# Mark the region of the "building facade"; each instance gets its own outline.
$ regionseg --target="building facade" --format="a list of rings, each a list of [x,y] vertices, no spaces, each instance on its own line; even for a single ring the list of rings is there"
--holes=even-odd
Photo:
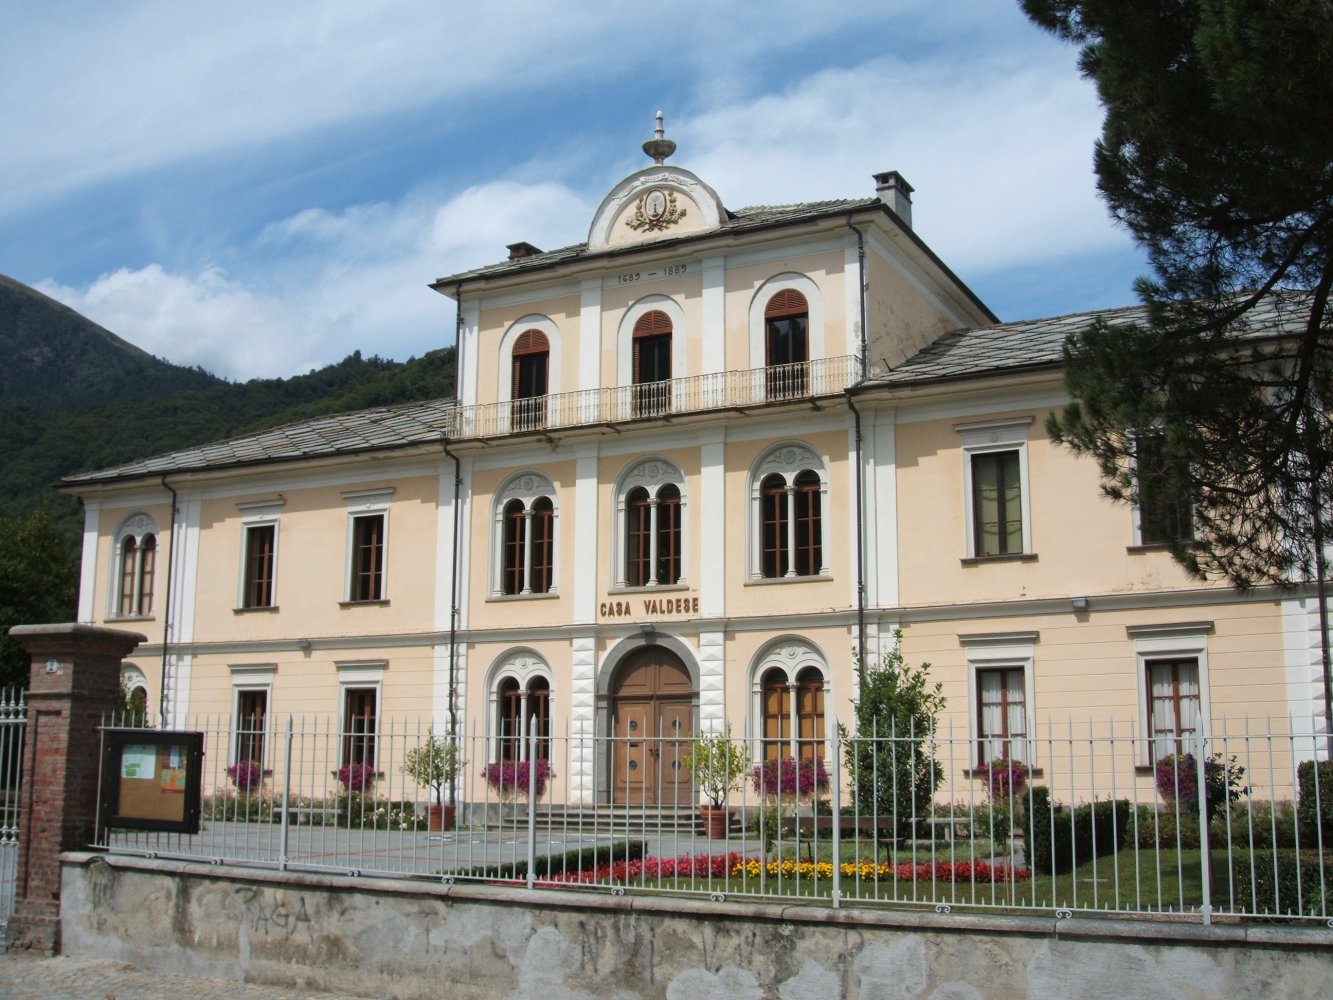
[[[654,162],[619,182],[597,208],[585,243],[549,252],[515,242],[507,260],[433,283],[457,304],[458,398],[329,417],[67,479],[87,510],[79,619],[145,631],[151,638],[127,676],[174,725],[202,715],[231,720],[235,760],[271,755],[276,719],[292,714],[337,718],[340,763],[375,761],[375,735],[391,719],[428,717],[436,728],[484,740],[490,760],[524,756],[520,731],[620,737],[619,741],[572,742],[554,788],[567,801],[666,803],[693,797],[676,752],[692,733],[730,729],[756,756],[823,755],[835,720],[851,720],[859,660],[877,662],[900,631],[907,660],[929,662],[945,693],[952,789],[978,765],[1007,754],[1043,768],[1042,735],[1070,722],[1134,731],[1136,779],[1150,784],[1152,759],[1227,717],[1264,716],[1309,733],[1323,713],[1317,606],[1306,592],[1237,591],[1188,578],[1161,544],[1190,527],[1188,511],[1129,509],[1101,497],[1096,468],[1049,440],[1045,418],[1066,402],[1059,348],[1091,315],[1002,324],[911,229],[911,187],[896,173],[877,174],[873,197],[731,211],[699,176],[665,161],[674,147],[660,131],[644,148]],[[1113,323],[1137,318],[1132,308],[1101,315]]]

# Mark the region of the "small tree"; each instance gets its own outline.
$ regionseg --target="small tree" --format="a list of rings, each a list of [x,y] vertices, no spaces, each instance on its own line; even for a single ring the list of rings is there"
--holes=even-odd
[[[722,809],[730,792],[739,788],[748,772],[749,760],[745,747],[732,741],[730,724],[723,731],[693,737],[690,751],[683,759],[684,766],[690,770],[696,785],[708,797],[714,809]]]
[[[852,798],[859,813],[895,817],[900,836],[911,830],[912,822],[925,816],[944,777],[935,756],[935,737],[938,717],[945,707],[941,683],[929,684],[929,663],[914,667],[906,665],[901,650],[902,632],[896,631],[893,648],[878,665],[865,671],[859,700],[854,703],[857,736],[851,740],[845,726],[839,726],[839,737],[845,741],[845,761],[851,780]]]
[[[435,802],[444,803],[444,788],[454,782],[467,762],[463,760],[458,745],[453,739],[432,734],[419,746],[407,749],[401,767],[402,772],[422,786],[431,788],[435,794]]]

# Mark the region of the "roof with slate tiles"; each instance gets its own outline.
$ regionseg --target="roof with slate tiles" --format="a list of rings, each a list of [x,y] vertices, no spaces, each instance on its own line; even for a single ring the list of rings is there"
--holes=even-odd
[[[106,469],[68,476],[62,482],[72,488],[174,473],[220,469],[393,450],[440,442],[456,404],[444,399],[326,416],[278,427],[258,433],[149,458]],[[1062,348],[1068,337],[1099,320],[1116,326],[1146,321],[1146,308],[1138,306],[959,330],[944,335],[891,371],[871,377],[866,384],[891,388],[997,376],[1059,366],[1062,362]],[[1246,338],[1260,339],[1300,333],[1306,313],[1304,293],[1281,293],[1268,296],[1245,314]]]
[[[856,199],[840,199],[776,206],[753,206],[729,212],[717,229],[687,234],[677,238],[681,242],[738,234],[862,210],[878,208],[892,214],[878,197]],[[543,270],[567,262],[655,250],[675,240],[657,240],[652,242],[628,244],[590,253],[586,242],[484,266],[437,279],[431,286],[444,290],[449,286],[476,280]]]

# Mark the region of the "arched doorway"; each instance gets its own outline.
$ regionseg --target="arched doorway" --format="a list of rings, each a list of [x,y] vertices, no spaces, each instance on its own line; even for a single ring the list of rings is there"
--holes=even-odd
[[[610,691],[613,740],[611,768],[612,802],[635,805],[686,806],[693,804],[692,780],[683,760],[689,751],[693,725],[693,687],[688,669],[675,653],[659,645],[648,645],[626,657],[616,672]]]

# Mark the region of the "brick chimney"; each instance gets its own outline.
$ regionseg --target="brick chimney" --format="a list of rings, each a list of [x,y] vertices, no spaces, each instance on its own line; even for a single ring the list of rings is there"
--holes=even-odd
[[[912,229],[912,206],[911,195],[914,189],[896,170],[873,174],[876,185],[877,196],[885,204],[903,221],[907,228]]]
[[[512,261],[527,258],[544,252],[531,243],[521,241],[506,246],[509,252],[508,260]]]

